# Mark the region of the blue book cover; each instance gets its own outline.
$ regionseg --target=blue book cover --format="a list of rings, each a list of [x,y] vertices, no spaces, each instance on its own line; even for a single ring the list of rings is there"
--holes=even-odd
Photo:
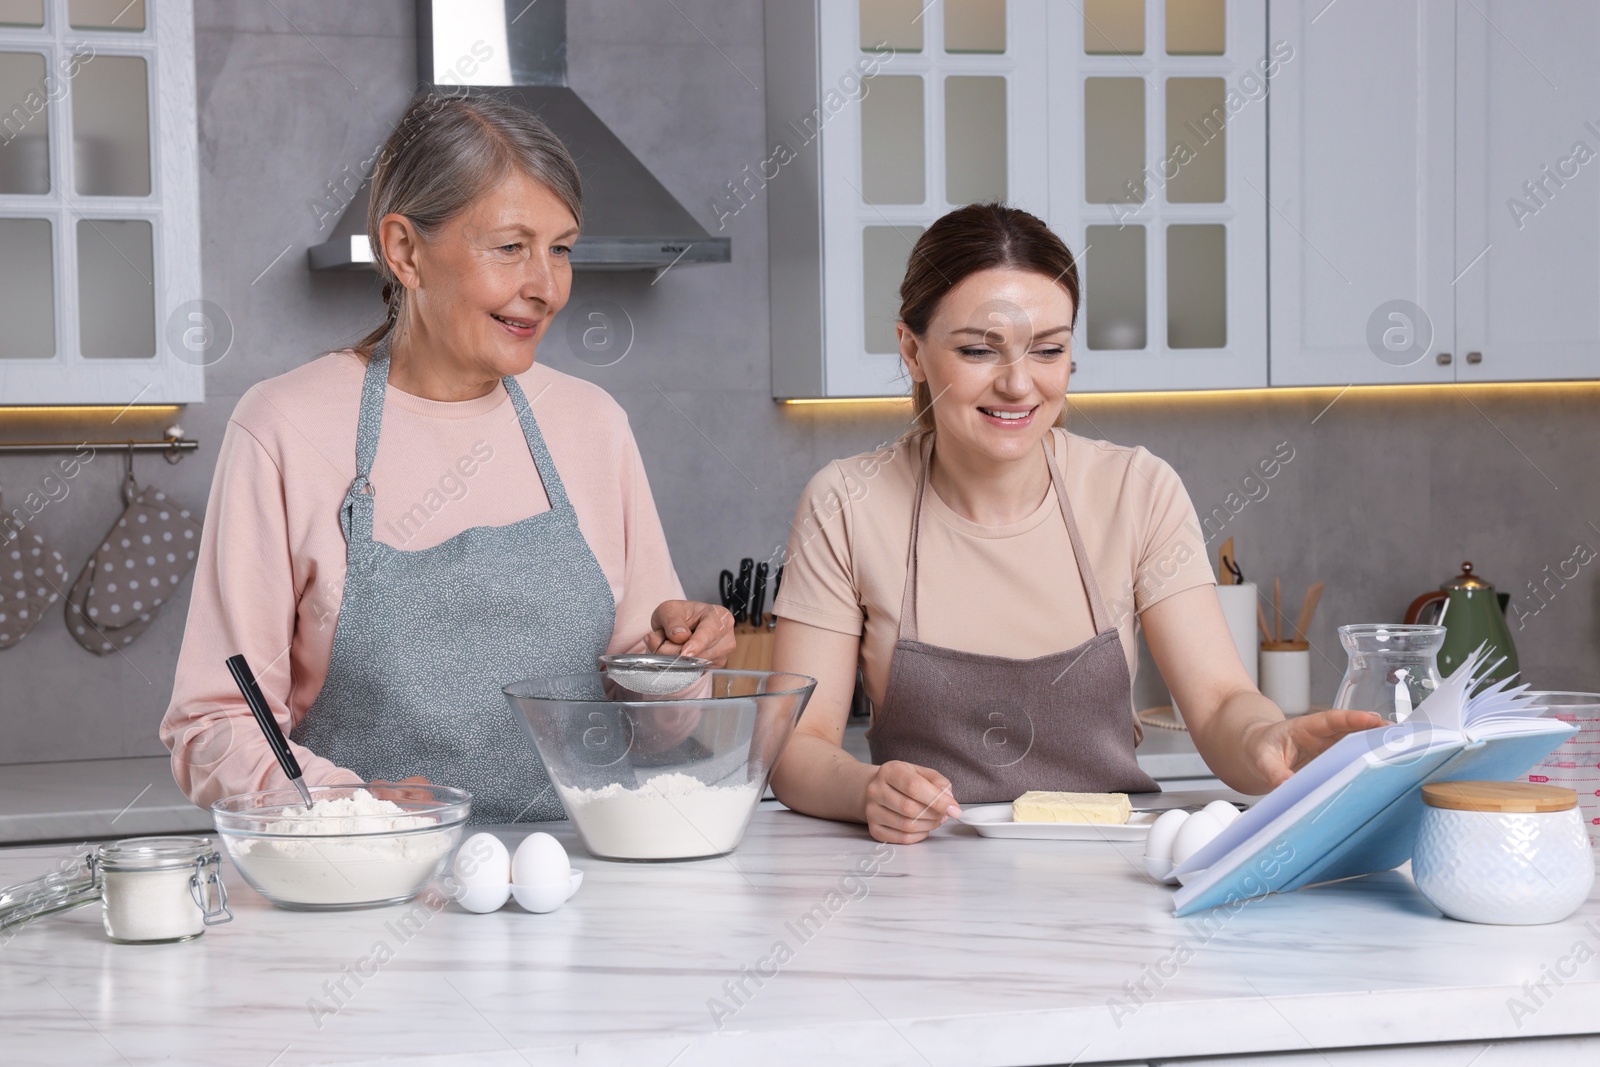
[[[1511,689],[1509,681],[1485,684],[1484,679],[1493,666],[1479,650],[1419,706],[1407,723],[1346,736],[1253,806],[1216,838],[1174,869],[1185,883],[1176,891],[1174,913],[1180,916],[1274,892],[1287,892],[1310,884],[1391,869],[1409,861],[1422,814],[1421,785],[1434,780],[1509,780],[1519,777],[1572,735],[1572,726],[1543,716],[1525,685]]]

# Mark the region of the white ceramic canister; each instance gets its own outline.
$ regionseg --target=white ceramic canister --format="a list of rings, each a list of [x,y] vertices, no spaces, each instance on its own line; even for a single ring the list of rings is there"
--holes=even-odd
[[[1257,654],[1257,587],[1253,582],[1216,586],[1216,594],[1241,661],[1253,684],[1259,684]]]
[[[1304,641],[1290,641],[1274,642],[1262,641],[1259,647],[1259,686],[1261,693],[1276,704],[1287,715],[1298,715],[1306,712],[1310,705],[1310,674],[1309,643]]]
[[[1587,899],[1595,879],[1594,856],[1590,849],[1574,790],[1523,782],[1460,781],[1428,784],[1421,787],[1425,810],[1411,865],[1417,889],[1446,916],[1463,921],[1502,925],[1531,925],[1557,922],[1571,915]]]
[[[126,839],[97,847],[90,861],[101,884],[103,925],[108,938],[119,943],[154,943],[186,940],[201,935],[206,926],[230,920],[225,889],[219,875],[219,858],[210,840],[202,837],[148,837]]]
[[[1256,618],[1257,588],[1254,583],[1247,583],[1216,586],[1216,594],[1231,636],[1252,684],[1258,684],[1258,658],[1256,648]],[[1171,702],[1175,717],[1181,724],[1182,714],[1174,697]]]

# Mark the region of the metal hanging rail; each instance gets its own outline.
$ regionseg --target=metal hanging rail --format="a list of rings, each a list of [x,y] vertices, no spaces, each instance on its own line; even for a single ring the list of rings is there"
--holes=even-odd
[[[111,452],[164,452],[170,461],[175,462],[185,453],[197,451],[199,444],[198,440],[185,437],[172,437],[160,440],[85,441],[73,442],[12,442],[0,443],[0,455],[35,454],[47,454],[73,452],[86,448]]]

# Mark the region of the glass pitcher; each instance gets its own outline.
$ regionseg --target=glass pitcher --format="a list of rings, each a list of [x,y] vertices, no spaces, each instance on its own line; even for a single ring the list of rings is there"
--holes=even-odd
[[[1446,636],[1446,628],[1436,625],[1360,624],[1340,626],[1337,631],[1350,659],[1333,704],[1335,708],[1373,711],[1394,724],[1404,722],[1421,702],[1442,682],[1436,658]]]

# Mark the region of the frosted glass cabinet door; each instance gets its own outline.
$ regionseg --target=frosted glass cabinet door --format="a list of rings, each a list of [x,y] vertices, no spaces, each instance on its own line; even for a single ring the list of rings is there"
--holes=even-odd
[[[1459,294],[1450,284],[1460,268],[1453,261],[1455,211],[1454,62],[1455,7],[1448,0],[1396,3],[1391,0],[1343,0],[1321,11],[1298,0],[1272,0],[1268,7],[1268,38],[1294,49],[1272,82],[1268,160],[1273,211],[1268,221],[1272,272],[1270,313],[1271,385],[1315,385],[1452,381],[1455,376],[1454,318]]]
[[[948,202],[961,204],[984,201],[1005,201],[1007,194],[1007,102],[1006,81],[1003,77],[953,76],[945,79],[945,195]]]
[[[0,0],[0,26],[14,26],[36,28],[43,25],[44,17],[44,7],[43,0]]]
[[[0,324],[0,359],[49,359],[57,353],[54,329],[54,257],[52,247],[52,227],[49,220],[38,218],[0,218]]]
[[[1264,0],[1087,0],[1051,5],[1048,119],[1051,186],[1049,221],[1078,258],[1083,288],[1083,328],[1075,333],[1073,389],[1080,392],[1202,390],[1267,386],[1267,85],[1262,73],[1273,66]]]
[[[1168,347],[1174,349],[1221,349],[1227,345],[1226,285],[1226,228],[1218,224],[1174,224],[1167,228]]]
[[[1226,35],[1226,0],[1165,0],[1166,52],[1170,55],[1220,55],[1225,51]]]
[[[1166,196],[1171,203],[1221,203],[1227,198],[1226,171],[1226,81],[1219,77],[1169,77],[1166,81],[1165,105],[1166,159],[1187,158],[1166,184]],[[1193,148],[1192,158],[1179,156],[1185,148]]]
[[[1139,55],[1145,52],[1145,3],[1136,0],[1081,0],[1083,52],[1090,55]]]
[[[68,0],[68,23],[73,29],[139,31],[145,28],[145,0]]]
[[[84,64],[74,79],[71,93],[76,193],[92,196],[147,196],[151,191],[148,67],[143,57],[104,55]]]
[[[1144,226],[1089,226],[1085,238],[1093,252],[1095,264],[1092,279],[1083,278],[1084,317],[1081,333],[1090,349],[1106,351],[1141,350],[1147,348],[1147,324],[1148,320],[1146,230]]]
[[[860,48],[867,51],[884,44],[898,52],[918,53],[923,49],[922,6],[919,0],[860,0],[859,17]]]
[[[203,365],[180,339],[181,325],[205,297],[201,282],[193,1],[180,0],[0,0],[0,382],[0,405],[129,405],[200,403],[205,398]]]
[[[1006,0],[943,0],[944,50],[950,53],[993,54],[1003,53],[1006,48]]]
[[[149,359],[156,354],[153,281],[154,277],[153,230],[148,220],[81,219],[77,225],[78,292],[80,351],[85,359]]]
[[[42,195],[50,192],[49,156],[50,112],[37,88],[45,81],[46,57],[38,53],[0,51],[0,101],[10,101],[11,112],[0,117],[0,194]]]
[[[1457,42],[1458,230],[1452,276],[1458,273],[1456,377],[1461,380],[1516,380],[1600,377],[1600,197],[1596,193],[1600,167],[1600,4],[1546,4],[1535,0],[1475,0],[1458,8]]]
[[[769,265],[773,277],[772,348],[775,398],[902,396],[908,388],[895,331],[901,284],[913,244],[934,220],[967,203],[997,200],[1046,215],[1049,195],[1048,163],[1040,126],[1046,89],[1046,0],[768,0],[765,5],[768,134],[775,141],[793,141],[793,116],[809,114],[827,96],[839,98],[820,127],[817,146],[801,149],[794,181],[771,182],[766,208],[771,233]]]
[[[1138,77],[1091,77],[1083,80],[1083,159],[1085,199],[1094,204],[1137,203],[1145,201],[1145,79]]]
[[[920,77],[880,75],[874,79],[870,91],[861,98],[861,192],[866,204],[921,204],[925,198],[924,80]]]
[[[900,303],[898,292],[913,247],[923,231],[921,227],[868,226],[863,229],[863,346],[866,353],[896,355],[899,351],[897,324]]]

